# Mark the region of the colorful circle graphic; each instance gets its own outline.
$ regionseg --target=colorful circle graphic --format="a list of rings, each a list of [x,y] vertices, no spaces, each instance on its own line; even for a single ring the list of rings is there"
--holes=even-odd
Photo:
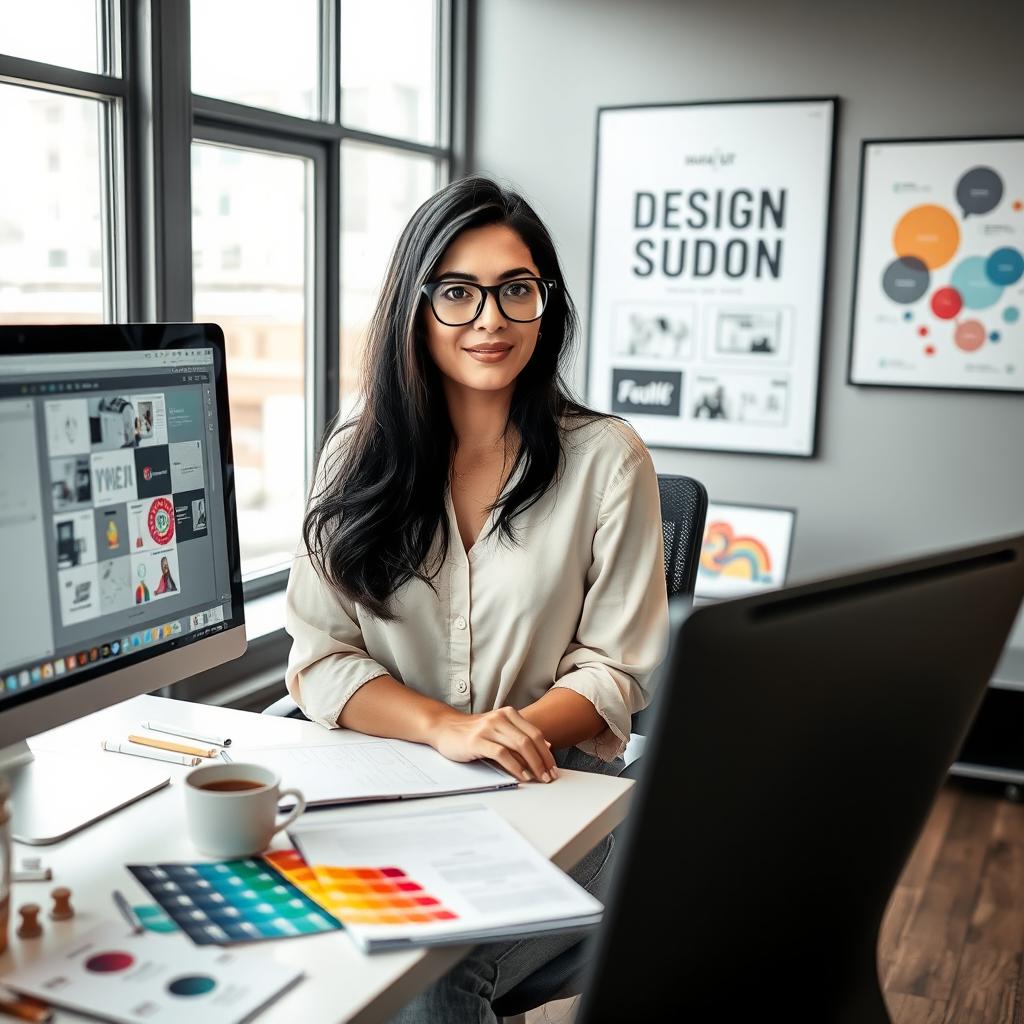
[[[94,955],[85,962],[85,966],[88,971],[95,973],[112,973],[124,970],[132,966],[136,962],[130,954],[118,951],[113,951]]]
[[[926,293],[930,282],[930,276],[927,268],[921,260],[912,256],[894,259],[886,268],[883,274],[882,286],[887,296],[895,302],[905,304],[916,302]]]
[[[174,530],[174,510],[171,501],[165,497],[154,499],[148,513],[148,527],[151,536],[156,543],[162,545],[166,544],[173,538]]]
[[[212,977],[200,975],[187,975],[175,979],[167,985],[167,989],[172,995],[184,997],[192,997],[206,994],[216,988],[216,982]]]
[[[971,256],[962,260],[953,270],[951,284],[960,292],[964,306],[970,309],[983,309],[991,306],[999,300],[1003,291],[1002,285],[993,282],[988,276],[985,257]]]
[[[1006,286],[1016,283],[1024,274],[1024,257],[1019,250],[1011,247],[1002,247],[991,254],[986,262],[986,272],[989,279],[997,285]]]
[[[1005,322],[1011,324],[1015,323],[1019,320],[1020,314],[1019,308],[1015,306],[1008,306],[1003,310],[1002,317]]]
[[[959,180],[956,189],[956,197],[965,217],[974,214],[984,214],[995,208],[1002,198],[1004,189],[1003,182],[998,173],[990,167],[980,166],[968,170]]]
[[[945,287],[936,291],[931,300],[931,307],[935,315],[943,319],[951,319],[959,313],[963,305],[963,301],[959,292],[955,288]]]
[[[954,337],[955,344],[962,350],[968,352],[977,351],[984,343],[987,334],[984,327],[978,320],[967,320],[957,325]]]
[[[946,265],[955,253],[960,243],[960,231],[956,219],[946,208],[932,204],[926,204],[910,209],[899,221],[894,231],[893,248],[900,258],[914,257],[930,270]]]

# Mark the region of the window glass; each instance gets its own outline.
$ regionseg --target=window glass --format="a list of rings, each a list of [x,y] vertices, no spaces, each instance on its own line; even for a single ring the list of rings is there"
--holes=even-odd
[[[50,323],[101,322],[104,316],[103,245],[100,152],[101,102],[37,90],[0,84],[0,121],[8,139],[23,141],[9,150],[0,165],[0,316],[4,323]]]
[[[305,345],[310,312],[307,308],[307,232],[311,232],[311,165],[307,159],[196,142],[192,150],[194,320],[219,324],[225,333],[242,571],[249,576],[289,564],[299,536],[305,492]]]
[[[98,0],[0,0],[0,53],[87,72],[110,73],[101,63]]]
[[[356,397],[365,332],[374,308],[393,247],[411,214],[436,189],[437,167],[433,158],[357,143],[345,143],[342,148],[341,331],[341,397],[343,408],[348,411]]]
[[[431,144],[438,142],[437,89],[439,46],[435,0],[341,0],[340,47],[341,119],[344,126]]]
[[[319,0],[290,0],[285,6],[278,0],[191,0],[192,92],[198,94],[310,118],[319,117]]]

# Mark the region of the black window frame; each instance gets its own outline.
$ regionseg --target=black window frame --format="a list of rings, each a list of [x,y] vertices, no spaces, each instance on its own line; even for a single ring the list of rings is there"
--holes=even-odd
[[[313,169],[313,269],[306,344],[305,469],[309,481],[326,425],[338,412],[340,398],[342,146],[347,140],[432,158],[437,182],[462,176],[470,165],[468,122],[471,116],[469,39],[472,31],[473,0],[436,0],[438,139],[433,145],[346,127],[340,122],[341,101],[339,72],[341,0],[320,0],[320,119],[306,118],[196,94],[191,91],[190,0],[97,0],[100,73],[82,71],[0,53],[0,85],[11,84],[102,101],[101,144],[104,316],[106,322],[192,321],[193,317],[191,150],[193,140],[308,157]],[[173,695],[194,699],[239,682],[252,667],[267,662],[268,645],[285,643],[284,631],[276,628],[239,661],[173,688]],[[247,602],[283,589],[288,579],[287,567],[244,581],[243,592]]]

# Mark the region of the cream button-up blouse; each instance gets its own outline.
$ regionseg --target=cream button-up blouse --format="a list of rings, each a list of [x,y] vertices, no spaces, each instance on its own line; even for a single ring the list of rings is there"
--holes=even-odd
[[[630,715],[649,704],[651,677],[667,650],[668,618],[659,492],[651,455],[631,426],[611,418],[563,420],[564,472],[533,507],[512,521],[520,544],[512,546],[498,535],[486,537],[494,518],[492,513],[468,555],[462,545],[449,489],[445,501],[451,536],[447,558],[434,582],[437,594],[420,580],[410,580],[391,599],[399,620],[384,623],[322,581],[303,543],[295,556],[287,591],[286,629],[293,638],[286,674],[286,687],[308,718],[333,729],[346,702],[365,683],[386,673],[418,692],[470,714],[510,705],[521,710],[554,686],[571,689],[589,699],[606,723],[606,730],[578,747],[607,761],[621,754],[630,735]],[[320,492],[339,445],[337,432],[325,447],[313,494]]]

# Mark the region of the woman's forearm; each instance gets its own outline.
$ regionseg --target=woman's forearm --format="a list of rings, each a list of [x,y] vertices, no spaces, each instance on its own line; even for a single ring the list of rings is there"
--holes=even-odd
[[[521,710],[521,715],[542,731],[546,740],[556,749],[567,748],[598,735],[606,729],[606,723],[589,700],[578,693],[563,687],[556,687],[549,690],[537,701]]]
[[[387,675],[376,678],[361,686],[345,705],[338,719],[339,726],[366,734],[430,744],[440,722],[461,713],[442,702],[423,696]]]

